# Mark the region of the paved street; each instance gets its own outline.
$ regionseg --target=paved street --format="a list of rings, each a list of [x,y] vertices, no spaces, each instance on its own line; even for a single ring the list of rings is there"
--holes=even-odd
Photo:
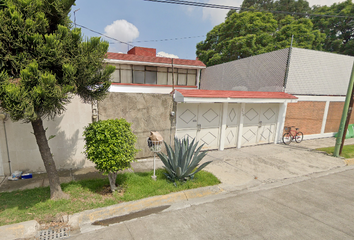
[[[354,183],[354,167],[346,167],[302,181],[298,179],[280,186],[275,183],[265,185],[247,190],[231,192],[224,195],[213,196],[208,199],[199,199],[194,202],[173,205],[162,212],[109,226],[99,230],[71,237],[70,239],[80,240],[101,239],[186,239],[323,239],[354,239]]]

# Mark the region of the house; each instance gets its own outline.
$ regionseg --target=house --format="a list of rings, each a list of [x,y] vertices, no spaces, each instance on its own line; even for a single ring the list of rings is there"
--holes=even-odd
[[[53,120],[44,121],[44,127],[48,129],[46,133],[48,137],[52,135],[56,137],[48,141],[58,169],[73,169],[94,166],[91,162],[86,159],[83,153],[84,148],[83,129],[95,119],[125,118],[132,123],[132,129],[138,138],[137,147],[141,150],[138,154],[138,158],[152,156],[146,142],[151,130],[160,131],[167,143],[171,142],[175,133],[175,115],[176,107],[171,92],[175,89],[198,89],[201,70],[206,67],[201,61],[197,60],[174,59],[156,56],[156,49],[135,47],[126,54],[120,53],[108,53],[105,62],[116,67],[112,80],[112,84],[107,97],[104,101],[97,104],[83,104],[79,98],[74,98],[63,115],[57,117]],[[0,125],[0,176],[10,174],[10,167],[12,171],[17,170],[35,172],[44,172],[45,169],[34,137],[32,128],[30,124],[6,120],[4,125]]]
[[[123,118],[132,123],[132,129],[137,138],[137,146],[140,150],[136,157],[141,158],[152,156],[152,154],[147,146],[147,138],[152,130],[160,132],[164,139],[168,144],[172,143],[175,135],[176,127],[176,104],[171,93],[175,90],[183,89],[187,90],[199,88],[199,82],[201,71],[207,67],[199,60],[174,59],[157,56],[156,49],[136,47],[129,50],[127,54],[117,53],[108,53],[105,62],[116,67],[112,80],[113,82],[108,95],[103,101],[98,103],[98,115],[101,120],[116,118]]]
[[[229,90],[280,92],[290,94],[298,98],[297,103],[289,103],[284,106],[285,115],[285,122],[278,122],[279,127],[277,134],[276,142],[280,142],[283,131],[283,126],[294,126],[299,127],[304,134],[305,139],[325,137],[333,136],[338,130],[346,93],[353,65],[354,57],[318,51],[296,48],[289,48],[271,52],[209,67],[202,71],[200,89],[211,90]],[[253,144],[261,142],[254,138]],[[263,115],[260,111],[258,115]],[[349,122],[354,123],[354,119]]]

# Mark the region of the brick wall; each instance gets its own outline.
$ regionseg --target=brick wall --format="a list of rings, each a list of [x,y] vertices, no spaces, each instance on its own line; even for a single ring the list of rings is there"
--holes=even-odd
[[[301,101],[297,103],[288,103],[287,110],[285,122],[285,126],[295,126],[300,128],[304,135],[313,134],[320,134],[325,106],[325,102]]]
[[[338,131],[341,118],[344,104],[344,102],[331,102],[329,105],[329,107],[326,124],[325,131],[325,133],[332,132],[336,132]],[[351,115],[350,124],[354,124],[354,119],[353,114]]]

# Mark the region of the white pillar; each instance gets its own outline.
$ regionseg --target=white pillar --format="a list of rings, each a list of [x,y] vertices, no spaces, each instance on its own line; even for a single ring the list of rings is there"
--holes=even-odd
[[[278,120],[276,132],[275,139],[274,143],[276,144],[282,141],[281,139],[282,139],[283,132],[285,121],[286,114],[287,108],[287,102],[282,103],[279,108]]]
[[[322,124],[321,129],[321,135],[325,133],[325,128],[328,115],[329,106],[330,102],[328,101],[326,101],[325,109],[324,111]]]
[[[222,104],[223,109],[222,110],[222,117],[220,133],[219,150],[224,150],[225,140],[225,135],[227,124],[228,107],[228,103],[227,102]]]
[[[242,103],[241,106],[239,117],[239,124],[237,138],[238,136],[237,143],[237,148],[241,148],[242,144],[242,140],[243,126],[245,110],[245,103]]]
[[[197,89],[200,89],[200,85],[201,81],[200,76],[201,78],[201,71],[203,70],[197,70],[197,84],[196,82]]]

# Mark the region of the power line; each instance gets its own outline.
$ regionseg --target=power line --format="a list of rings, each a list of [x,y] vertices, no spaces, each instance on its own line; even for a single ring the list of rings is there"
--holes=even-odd
[[[106,35],[97,31],[91,29],[82,25],[78,24],[75,24],[80,27],[88,30],[95,33],[105,37],[109,39],[111,39],[118,42],[122,44],[126,44],[129,48],[129,46],[133,46],[134,47],[132,44],[125,42],[122,41],[112,37]]]
[[[244,8],[232,6],[222,5],[218,4],[214,4],[198,2],[179,0],[143,0],[146,1],[163,3],[167,3],[183,5],[194,6],[199,7],[212,8],[230,10],[234,10],[253,11],[268,12],[280,14],[284,14],[299,15],[306,16],[325,17],[329,17],[348,18],[354,18],[354,17],[348,16],[332,15],[318,14],[304,13],[294,12],[280,11],[266,10],[258,9]]]
[[[152,40],[148,40],[134,41],[130,43],[133,43],[149,42],[154,42],[169,41],[180,40],[189,39],[196,38],[205,37],[205,35],[202,35],[198,36],[192,36],[186,37],[174,38],[166,39]]]
[[[79,24],[74,24],[82,28],[84,28],[90,31],[106,37],[113,40],[117,41],[123,44],[132,45],[132,43],[152,42],[172,41],[188,39],[196,38],[205,37],[205,35],[195,36],[184,37],[174,38],[165,39],[149,40],[143,40],[128,42],[124,42],[114,38],[101,33],[94,30],[88,28],[84,26]]]
[[[109,36],[94,30],[79,24],[76,24],[76,26],[78,26],[87,30],[95,33],[105,37],[112,40],[116,41],[122,44],[126,44],[129,47],[135,47],[134,45],[120,40]],[[157,53],[156,55],[162,57],[169,58],[171,57],[168,57],[161,55]],[[145,51],[147,50],[141,49]]]

